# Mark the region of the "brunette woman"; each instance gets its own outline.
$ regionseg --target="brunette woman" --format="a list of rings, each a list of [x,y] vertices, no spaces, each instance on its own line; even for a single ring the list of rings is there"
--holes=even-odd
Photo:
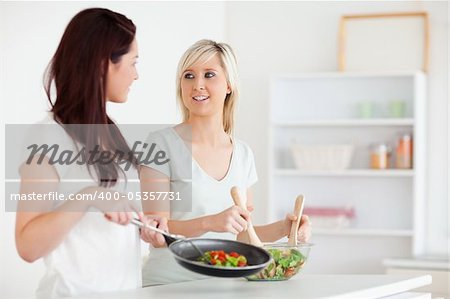
[[[84,10],[75,15],[66,28],[59,45],[49,65],[46,75],[46,91],[52,107],[43,123],[51,126],[51,138],[71,152],[79,153],[83,148],[80,164],[64,165],[49,162],[51,158],[47,155],[34,158],[30,163],[23,163],[20,169],[21,183],[20,190],[22,194],[62,192],[67,196],[89,196],[101,194],[107,196],[113,192],[126,192],[127,178],[137,177],[137,162],[132,154],[119,156],[108,163],[89,163],[88,153],[92,153],[95,148],[100,149],[100,153],[113,154],[118,151],[130,153],[130,149],[121,133],[107,113],[107,102],[121,103],[126,101],[131,84],[138,78],[136,67],[138,49],[135,37],[136,28],[132,21],[123,15],[103,8],[93,8]],[[37,298],[48,298],[72,296],[91,293],[116,291],[141,287],[141,263],[139,230],[128,223],[134,217],[139,217],[144,222],[166,228],[164,218],[148,219],[142,215],[140,207],[120,198],[109,202],[107,206],[99,200],[81,201],[39,202],[37,209],[29,209],[23,204],[16,217],[16,244],[19,255],[29,263],[43,258],[47,270],[37,290]],[[146,239],[159,247],[164,243],[162,236],[146,231]],[[127,170],[121,166],[127,163],[134,166]]]

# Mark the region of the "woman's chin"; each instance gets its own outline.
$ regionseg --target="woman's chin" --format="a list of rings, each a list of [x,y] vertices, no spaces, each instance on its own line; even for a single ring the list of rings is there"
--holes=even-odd
[[[127,102],[128,99],[126,98],[112,98],[108,99],[108,102],[115,103],[123,103]]]

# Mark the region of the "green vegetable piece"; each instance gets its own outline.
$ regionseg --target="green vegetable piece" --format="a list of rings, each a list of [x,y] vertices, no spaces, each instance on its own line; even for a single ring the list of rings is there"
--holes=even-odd
[[[238,264],[238,258],[233,257],[229,256],[231,257],[227,257],[227,263],[229,263],[234,266],[236,267]]]
[[[242,255],[237,258],[237,263],[241,262],[245,262],[243,263],[247,264],[247,260],[245,256]]]

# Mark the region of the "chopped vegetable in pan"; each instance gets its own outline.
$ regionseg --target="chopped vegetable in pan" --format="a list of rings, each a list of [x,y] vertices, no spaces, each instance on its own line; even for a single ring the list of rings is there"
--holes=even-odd
[[[235,267],[243,267],[247,266],[247,261],[246,257],[235,252],[226,253],[222,250],[218,251],[208,251],[203,254],[203,256],[199,257],[199,261],[207,264],[216,266]]]

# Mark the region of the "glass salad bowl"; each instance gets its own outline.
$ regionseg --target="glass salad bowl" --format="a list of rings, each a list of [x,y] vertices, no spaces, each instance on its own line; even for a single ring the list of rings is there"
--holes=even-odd
[[[314,245],[310,243],[300,243],[296,245],[289,245],[286,243],[272,243],[270,244],[265,244],[263,248],[269,252],[272,257],[271,263],[259,273],[246,277],[247,280],[252,281],[280,281],[289,279],[298,273],[305,266],[311,247]]]

